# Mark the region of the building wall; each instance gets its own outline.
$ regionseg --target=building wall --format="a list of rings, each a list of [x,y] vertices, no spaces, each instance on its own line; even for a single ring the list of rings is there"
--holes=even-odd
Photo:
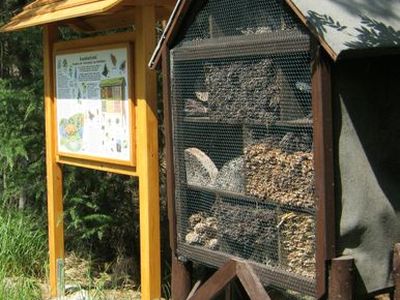
[[[340,253],[354,256],[358,274],[358,293],[371,292],[391,285],[390,273],[393,244],[400,241],[400,67],[400,57],[393,57],[361,59],[339,62],[334,66],[334,97],[336,184],[337,213],[340,220],[339,225],[338,249]]]

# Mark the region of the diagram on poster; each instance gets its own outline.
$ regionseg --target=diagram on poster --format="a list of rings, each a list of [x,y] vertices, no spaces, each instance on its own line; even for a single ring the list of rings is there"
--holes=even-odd
[[[81,155],[116,160],[131,161],[131,118],[128,97],[128,48],[116,48],[114,49],[56,55],[55,61],[56,67],[56,104],[58,132],[58,152],[64,154]]]

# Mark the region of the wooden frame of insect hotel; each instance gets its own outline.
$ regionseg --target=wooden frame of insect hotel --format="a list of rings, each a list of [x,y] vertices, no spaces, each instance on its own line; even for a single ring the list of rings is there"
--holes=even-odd
[[[139,182],[141,265],[141,299],[157,299],[161,296],[159,191],[153,187],[159,184],[157,100],[156,74],[147,68],[147,62],[156,44],[156,23],[167,19],[174,5],[174,0],[149,1],[131,0],[36,0],[28,5],[0,30],[4,32],[19,30],[34,26],[43,26],[44,82],[45,104],[47,186],[50,267],[49,278],[52,296],[63,296],[63,266],[64,252],[62,170],[63,164],[138,177]],[[64,41],[60,39],[59,29],[63,27],[68,27],[79,32],[96,33],[94,37]],[[118,29],[119,33],[109,34],[111,29]]]
[[[399,73],[391,62],[398,62],[397,36],[400,25],[387,11],[368,1],[361,1],[366,5],[345,5],[332,1],[287,0],[249,1],[216,0],[200,1],[180,0],[174,11],[149,64],[150,68],[163,67],[164,99],[167,157],[169,209],[172,257],[172,294],[175,299],[209,299],[224,290],[228,298],[245,291],[251,299],[274,299],[261,286],[270,286],[319,298],[362,299],[393,286],[391,279],[391,256],[393,243],[400,239],[396,204],[399,173],[392,168],[398,165],[399,126],[394,120],[400,105],[394,100],[399,91],[394,82]],[[191,284],[191,267],[192,261],[218,270],[204,282]],[[388,3],[394,16],[400,17],[400,5]],[[389,227],[392,234],[383,234]]]

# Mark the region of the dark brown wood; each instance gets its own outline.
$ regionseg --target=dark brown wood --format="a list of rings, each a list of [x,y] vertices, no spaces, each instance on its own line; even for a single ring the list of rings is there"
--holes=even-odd
[[[329,283],[328,300],[352,300],[354,296],[354,259],[351,257],[341,257],[335,258],[331,261],[331,267],[329,277]]]
[[[176,55],[176,61],[182,61],[200,59],[209,59],[235,57],[254,55],[281,54],[300,52],[308,52],[310,49],[309,36],[300,34],[298,31],[275,32],[265,33],[264,34],[222,37],[198,41],[188,42],[181,47],[174,50]]]
[[[169,224],[169,237],[172,256],[172,265],[171,286],[172,298],[175,300],[181,300],[186,299],[191,289],[191,263],[183,263],[179,261],[176,255],[177,243],[176,216],[174,196],[175,183],[174,179],[173,148],[172,139],[172,122],[171,118],[172,114],[170,103],[171,90],[170,89],[170,80],[169,49],[164,48],[162,52],[163,88],[164,121],[165,144],[166,150],[166,161],[167,183],[167,204]]]
[[[250,265],[244,262],[238,262],[236,266],[236,270],[237,276],[250,298],[252,300],[271,300],[268,294],[265,290],[260,280],[254,272]]]
[[[317,275],[316,294],[317,298],[321,298],[327,293],[327,261],[335,257],[335,217],[334,178],[333,147],[332,106],[331,71],[331,60],[318,44],[313,54],[314,56],[312,64],[312,98],[314,147],[314,160],[316,187],[317,204],[316,237],[316,261]]]
[[[176,217],[174,201],[174,191],[175,187],[174,176],[173,150],[172,133],[172,123],[171,116],[172,118],[171,101],[170,63],[169,60],[169,49],[164,48],[162,52],[162,64],[163,86],[163,96],[164,118],[164,131],[165,139],[166,159],[167,193],[167,204],[169,223],[169,232],[170,246],[173,254],[175,254],[177,246],[176,245]]]
[[[211,299],[220,293],[229,282],[236,277],[236,262],[233,260],[231,260],[226,263],[207,280],[196,292],[191,298],[188,298],[188,300],[206,300]]]
[[[264,122],[266,121],[252,120],[247,120],[244,122],[241,120],[232,120],[226,121],[214,120],[209,117],[184,117],[183,120],[184,122],[193,123],[214,124],[241,125],[260,126],[265,127],[266,125],[271,126],[283,127],[296,128],[312,128],[313,124],[312,125],[312,120],[304,118],[300,119],[284,121],[277,120],[269,123]]]
[[[180,262],[177,257],[173,253],[172,257],[172,261],[171,284],[171,294],[173,300],[183,300],[187,298],[191,290],[191,276],[192,270],[190,262],[186,263]]]
[[[187,297],[187,299],[189,299],[196,293],[200,286],[201,286],[202,282],[203,281],[199,280],[194,284],[192,289]]]
[[[242,204],[253,205],[270,207],[279,208],[282,210],[296,210],[297,212],[301,212],[315,216],[315,208],[308,208],[299,206],[291,205],[280,204],[275,202],[268,199],[263,199],[263,203],[260,203],[260,199],[258,198],[246,195],[240,193],[223,190],[216,188],[197,185],[187,184],[186,187],[191,190],[210,193],[214,194],[217,196],[225,197],[227,198],[238,199]]]
[[[228,284],[225,288],[225,300],[232,300],[233,296],[232,283],[228,283]]]
[[[275,285],[273,286],[278,286],[284,289],[295,290],[310,296],[315,296],[315,282],[313,279],[298,275],[266,265],[261,264],[251,261],[246,261],[252,268],[264,286]],[[207,264],[218,268],[224,265],[228,260],[237,260],[237,257],[218,251],[214,251],[201,247],[180,243],[179,244],[179,252],[186,257],[194,261],[201,262],[207,261]]]
[[[400,300],[400,243],[396,243],[394,247],[393,260],[393,278],[395,290],[394,293],[394,299],[396,300]]]
[[[176,34],[177,29],[179,28],[182,22],[184,16],[188,10],[190,5],[192,2],[192,0],[182,0],[178,8],[177,9],[173,19],[170,25],[167,29],[167,31],[163,37],[162,45],[154,57],[152,62],[150,62],[150,68],[153,69],[157,68],[157,67],[161,62],[163,54],[163,52],[165,48],[169,48],[169,46],[171,42],[174,38]],[[169,73],[169,68],[168,71]]]

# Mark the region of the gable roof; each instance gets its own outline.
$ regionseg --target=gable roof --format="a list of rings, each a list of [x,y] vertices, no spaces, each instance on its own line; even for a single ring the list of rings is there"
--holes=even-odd
[[[400,46],[400,1],[396,0],[317,0],[285,0],[288,5],[305,25],[313,32],[331,58],[335,61],[347,52],[352,51],[374,49],[391,48]],[[149,67],[153,69],[157,67],[160,63],[161,51],[163,47],[168,47],[172,41],[181,24],[184,17],[188,12],[195,1],[191,0],[178,0],[174,10],[149,63]]]
[[[91,19],[86,18],[96,15],[101,16],[110,13],[114,13],[118,12],[123,13],[136,6],[145,5],[153,5],[159,8],[164,8],[168,10],[168,14],[175,4],[175,0],[37,0],[23,7],[22,12],[12,18],[10,22],[1,28],[1,31],[11,31],[18,30],[30,27],[69,20],[76,19],[78,26],[87,31],[91,31],[96,30],[96,23],[91,23]],[[128,22],[130,16],[124,16],[126,24]],[[114,21],[119,24],[123,21],[118,18]]]
[[[400,0],[319,0],[317,6],[314,0],[286,0],[295,12],[318,37],[322,42],[323,45],[334,60],[348,51],[398,47],[400,46]]]

